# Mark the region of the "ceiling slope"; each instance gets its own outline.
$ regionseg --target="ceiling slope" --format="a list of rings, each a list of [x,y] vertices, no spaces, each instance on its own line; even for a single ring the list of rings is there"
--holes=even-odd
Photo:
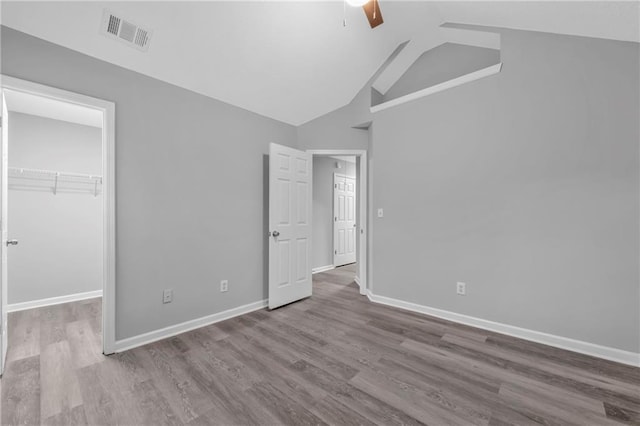
[[[346,7],[347,27],[343,26],[343,3],[338,1],[320,2],[297,1],[281,2],[103,2],[97,1],[63,2],[1,1],[1,24],[100,59],[293,125],[298,125],[348,104],[399,44],[431,31],[444,22],[493,26],[640,42],[637,2],[401,2],[381,0],[385,23],[372,31],[361,8]],[[107,38],[99,33],[102,12],[106,8],[154,31],[148,52],[141,52]]]
[[[372,32],[361,8],[346,8],[347,27],[343,27],[343,4],[335,2],[99,2],[10,2],[2,1],[2,24],[103,60],[287,123],[297,125],[347,104],[398,44],[411,38],[413,29],[420,26],[421,16],[428,15],[433,6],[423,3],[385,5],[384,11],[387,22]],[[100,35],[99,28],[104,7],[154,31],[148,52],[143,53]]]

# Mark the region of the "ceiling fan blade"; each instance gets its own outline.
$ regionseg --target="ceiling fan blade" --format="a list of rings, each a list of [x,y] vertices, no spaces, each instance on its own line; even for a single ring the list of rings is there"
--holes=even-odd
[[[371,0],[362,7],[366,15],[372,29],[378,26],[384,22],[382,16],[378,0]]]

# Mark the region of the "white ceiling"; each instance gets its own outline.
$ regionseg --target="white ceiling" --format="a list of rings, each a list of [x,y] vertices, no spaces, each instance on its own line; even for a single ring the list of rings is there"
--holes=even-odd
[[[347,104],[399,44],[432,27],[448,22],[494,26],[640,42],[638,2],[503,2],[403,2],[380,0],[385,24],[371,31],[361,8],[346,7],[347,27],[342,26],[343,3],[339,1],[321,2],[298,1],[278,2],[98,2],[2,2],[2,24],[101,59],[287,123],[298,125]],[[146,54],[98,34],[104,7],[154,31],[149,50]]]
[[[102,128],[102,113],[97,110],[48,98],[21,92],[6,89],[4,91],[7,104],[7,109],[11,112],[15,112],[27,114],[94,127]]]

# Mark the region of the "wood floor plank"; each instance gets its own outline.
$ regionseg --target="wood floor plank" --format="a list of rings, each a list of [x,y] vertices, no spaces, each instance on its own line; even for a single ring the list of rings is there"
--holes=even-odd
[[[311,408],[311,412],[330,425],[352,426],[367,425],[374,425],[377,424],[367,419],[337,400],[330,396],[326,396]]]
[[[250,340],[240,337],[230,338],[228,342],[228,349],[234,357],[241,360],[243,364],[255,371],[259,371],[258,379],[252,384],[251,389],[257,384],[264,382],[270,382],[289,395],[298,402],[308,406],[312,405],[319,399],[324,397],[326,393],[320,389],[307,385],[296,376],[291,374],[287,368],[292,364],[273,350],[274,346],[256,346],[249,344]]]
[[[387,425],[420,425],[422,423],[404,412],[367,393],[360,390],[348,382],[343,381],[324,370],[304,360],[300,360],[291,366],[294,370],[316,386],[321,387],[333,397],[372,422]]]
[[[622,408],[609,403],[603,403],[607,418],[611,419],[624,424],[635,425],[640,425],[640,412]]]
[[[40,333],[40,344],[42,349],[49,344],[67,340],[66,331],[66,323],[76,321],[77,317],[72,308],[73,303],[67,303],[67,304],[47,306],[39,309]]]
[[[590,386],[601,388],[608,391],[624,393],[626,395],[638,397],[640,388],[638,383],[630,383],[609,377],[605,377],[595,374],[590,371],[581,369],[568,365],[559,365],[543,357],[534,357],[535,361],[532,360],[532,356],[503,350],[468,339],[452,336],[447,341],[457,346],[470,349],[492,357],[496,359],[523,365],[531,365],[545,374],[560,376],[569,380],[580,382]]]
[[[12,341],[8,349],[6,362],[30,357],[40,354],[40,311],[36,308],[23,311],[15,312],[9,314],[9,334],[16,337]]]
[[[84,410],[84,406],[82,405],[70,409],[66,408],[60,413],[45,419],[44,418],[43,425],[52,426],[82,426],[89,425]]]
[[[65,340],[47,345],[42,351],[40,361],[41,416],[45,419],[60,414],[65,410],[70,410],[83,404],[82,392],[77,377],[73,363],[73,355],[69,343]]]
[[[93,425],[104,424],[117,424],[118,415],[119,409],[107,389],[108,383],[103,383],[97,371],[98,367],[90,366],[77,371],[78,379],[83,392],[83,406],[88,423]],[[124,393],[126,389],[118,389],[119,393]]]
[[[314,296],[273,311],[261,310],[128,351],[106,357],[101,355],[101,298],[10,314],[9,323],[9,362],[0,384],[0,418],[2,424],[102,425],[294,425],[301,424],[370,425],[470,424],[479,425],[640,425],[640,369],[509,337],[440,319],[373,303],[361,296],[354,281],[355,265],[314,275]]]
[[[282,345],[290,347],[299,353],[301,358],[309,360],[313,360],[324,368],[347,380],[357,374],[357,370],[354,369],[340,360],[326,354],[319,350],[312,344],[303,342],[289,336],[273,327],[264,326],[263,324],[259,324],[255,327],[267,338]]]
[[[616,378],[618,380],[636,384],[640,382],[640,368],[590,356],[568,351],[553,347],[504,335],[494,334],[486,338],[486,343],[503,349],[519,352],[529,356],[541,357],[553,361],[562,365],[568,365],[585,369],[603,376]]]
[[[580,425],[584,423],[602,425],[615,425],[616,422],[607,419],[603,412],[601,415],[595,407],[589,407],[589,409],[571,405],[557,399],[554,394],[541,394],[532,392],[529,388],[505,384],[500,389],[499,394],[504,402],[509,405],[515,405],[546,419],[552,419],[560,423]]]
[[[438,391],[433,389],[426,391],[411,385],[397,378],[393,378],[387,375],[375,374],[370,371],[362,371],[348,382],[364,392],[371,395],[422,422],[429,424],[487,425],[490,417],[485,417],[481,414],[472,417],[467,413],[462,413],[463,409],[457,406]]]
[[[31,357],[17,360],[10,363],[6,366],[5,372],[2,378],[2,410],[1,425],[27,425],[38,424],[41,420],[40,386],[40,355],[36,355]]]
[[[66,327],[66,333],[70,348],[73,360],[73,364],[75,368],[82,368],[97,363],[103,362],[105,358],[102,354],[102,341],[94,332],[88,319],[68,323]]]
[[[235,384],[232,378],[220,374],[208,364],[209,360],[196,354],[184,354],[185,362],[188,366],[188,371],[194,379],[207,394],[211,407],[208,411],[194,419],[188,424],[238,424],[255,425],[268,422],[277,424],[277,419],[270,414],[262,405],[253,402],[252,398],[247,394],[246,389],[240,390]]]
[[[187,423],[210,409],[209,401],[194,379],[185,372],[186,367],[181,357],[175,356],[178,349],[172,344],[167,341],[161,341],[147,346],[137,353],[141,362],[149,372],[157,388],[169,403],[173,411],[182,423]]]
[[[263,382],[253,386],[248,392],[250,394],[274,415],[278,420],[284,424],[303,425],[325,425],[327,424],[303,406],[295,401],[289,396],[269,383]]]
[[[426,366],[419,371],[412,370],[395,361],[382,358],[375,369],[368,369],[369,372],[374,372],[379,376],[385,375],[404,388],[412,387],[421,391],[427,400],[440,405],[462,417],[478,424],[487,424],[491,416],[491,406],[497,398],[499,389],[477,386],[452,374],[445,378],[429,373],[430,369]]]
[[[137,417],[141,419],[141,424],[158,425],[165,425],[170,426],[182,424],[161,392],[157,389],[153,380],[149,380],[135,384],[130,396],[135,403],[135,408],[138,412]]]

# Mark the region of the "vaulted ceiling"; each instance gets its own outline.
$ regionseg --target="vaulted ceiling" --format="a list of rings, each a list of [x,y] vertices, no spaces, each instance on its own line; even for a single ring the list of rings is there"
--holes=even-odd
[[[14,2],[2,1],[2,24],[86,54],[287,123],[298,125],[347,104],[399,44],[445,22],[493,26],[640,42],[638,2],[503,2],[404,2],[380,0],[385,24],[371,31],[362,9],[346,6],[340,1],[316,2],[304,1],[272,2],[149,2]],[[141,52],[102,36],[99,31],[102,14],[106,8],[154,31],[148,52]],[[342,26],[345,12],[347,25]]]

